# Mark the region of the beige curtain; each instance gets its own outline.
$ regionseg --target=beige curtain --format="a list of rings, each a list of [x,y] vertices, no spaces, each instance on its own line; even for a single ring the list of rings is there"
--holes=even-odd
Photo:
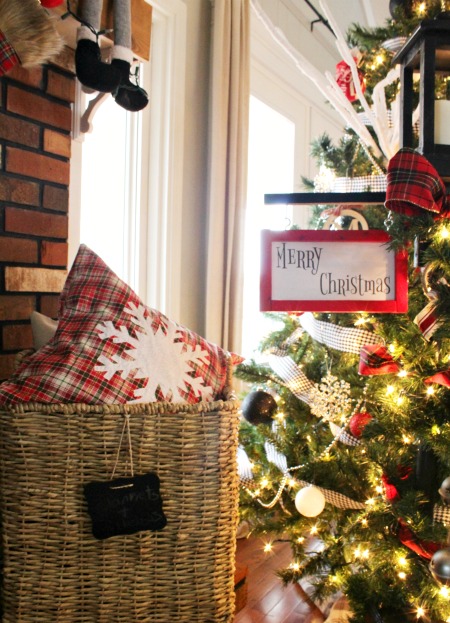
[[[241,345],[244,217],[246,200],[248,136],[250,41],[250,0],[215,0],[213,8],[213,30],[210,109],[209,191],[208,204],[205,316],[206,325],[205,332],[208,339],[234,352],[239,352]]]

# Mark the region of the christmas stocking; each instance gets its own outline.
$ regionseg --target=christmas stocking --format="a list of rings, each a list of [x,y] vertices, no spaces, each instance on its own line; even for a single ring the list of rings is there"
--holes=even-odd
[[[114,100],[122,107],[130,111],[138,111],[144,108],[148,102],[148,97],[146,92],[138,84],[130,82],[130,71],[133,60],[133,54],[131,48],[131,0],[114,0],[114,46],[112,52],[112,57],[111,66],[115,68],[119,72],[120,78],[120,83],[113,93]]]
[[[112,92],[117,88],[121,80],[121,75],[118,67],[112,65],[102,61],[100,49],[98,42],[98,33],[100,26],[102,4],[102,0],[85,0],[82,4],[81,9],[80,20],[82,24],[78,29],[77,34],[77,44],[75,56],[76,74],[81,83],[91,89],[102,92]]]

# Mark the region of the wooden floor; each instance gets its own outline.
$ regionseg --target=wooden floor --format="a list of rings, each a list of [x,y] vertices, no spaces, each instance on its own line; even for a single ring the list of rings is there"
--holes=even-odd
[[[248,593],[246,606],[236,614],[234,623],[323,623],[324,617],[321,613],[308,598],[307,594],[297,585],[289,585],[285,588],[275,572],[280,568],[288,566],[291,560],[291,552],[289,543],[275,543],[271,553],[267,554],[263,551],[264,543],[260,538],[244,538],[238,539],[237,550],[237,565],[248,565],[247,579]]]

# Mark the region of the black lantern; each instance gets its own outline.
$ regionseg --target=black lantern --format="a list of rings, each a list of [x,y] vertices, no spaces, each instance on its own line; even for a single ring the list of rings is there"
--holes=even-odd
[[[400,135],[400,147],[414,147],[413,117],[414,99],[413,90],[414,74],[419,74],[419,100],[420,108],[418,149],[433,165],[444,180],[450,180],[450,133],[450,116],[448,122],[445,121],[445,114],[435,104],[435,91],[436,77],[440,77],[443,82],[450,73],[450,18],[448,12],[432,20],[424,20],[393,59],[393,63],[401,66],[400,80],[401,86]]]

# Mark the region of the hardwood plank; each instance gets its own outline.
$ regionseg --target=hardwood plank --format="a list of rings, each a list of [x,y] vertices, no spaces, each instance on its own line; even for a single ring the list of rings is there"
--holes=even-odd
[[[238,565],[248,565],[247,583],[248,587],[247,605],[237,614],[233,623],[323,623],[324,617],[320,611],[309,598],[307,594],[300,586],[292,584],[284,587],[281,580],[276,574],[279,569],[288,566],[291,560],[291,550],[288,542],[274,542],[272,552],[268,553],[264,552],[264,543],[268,541],[256,536],[238,540],[236,559]]]

